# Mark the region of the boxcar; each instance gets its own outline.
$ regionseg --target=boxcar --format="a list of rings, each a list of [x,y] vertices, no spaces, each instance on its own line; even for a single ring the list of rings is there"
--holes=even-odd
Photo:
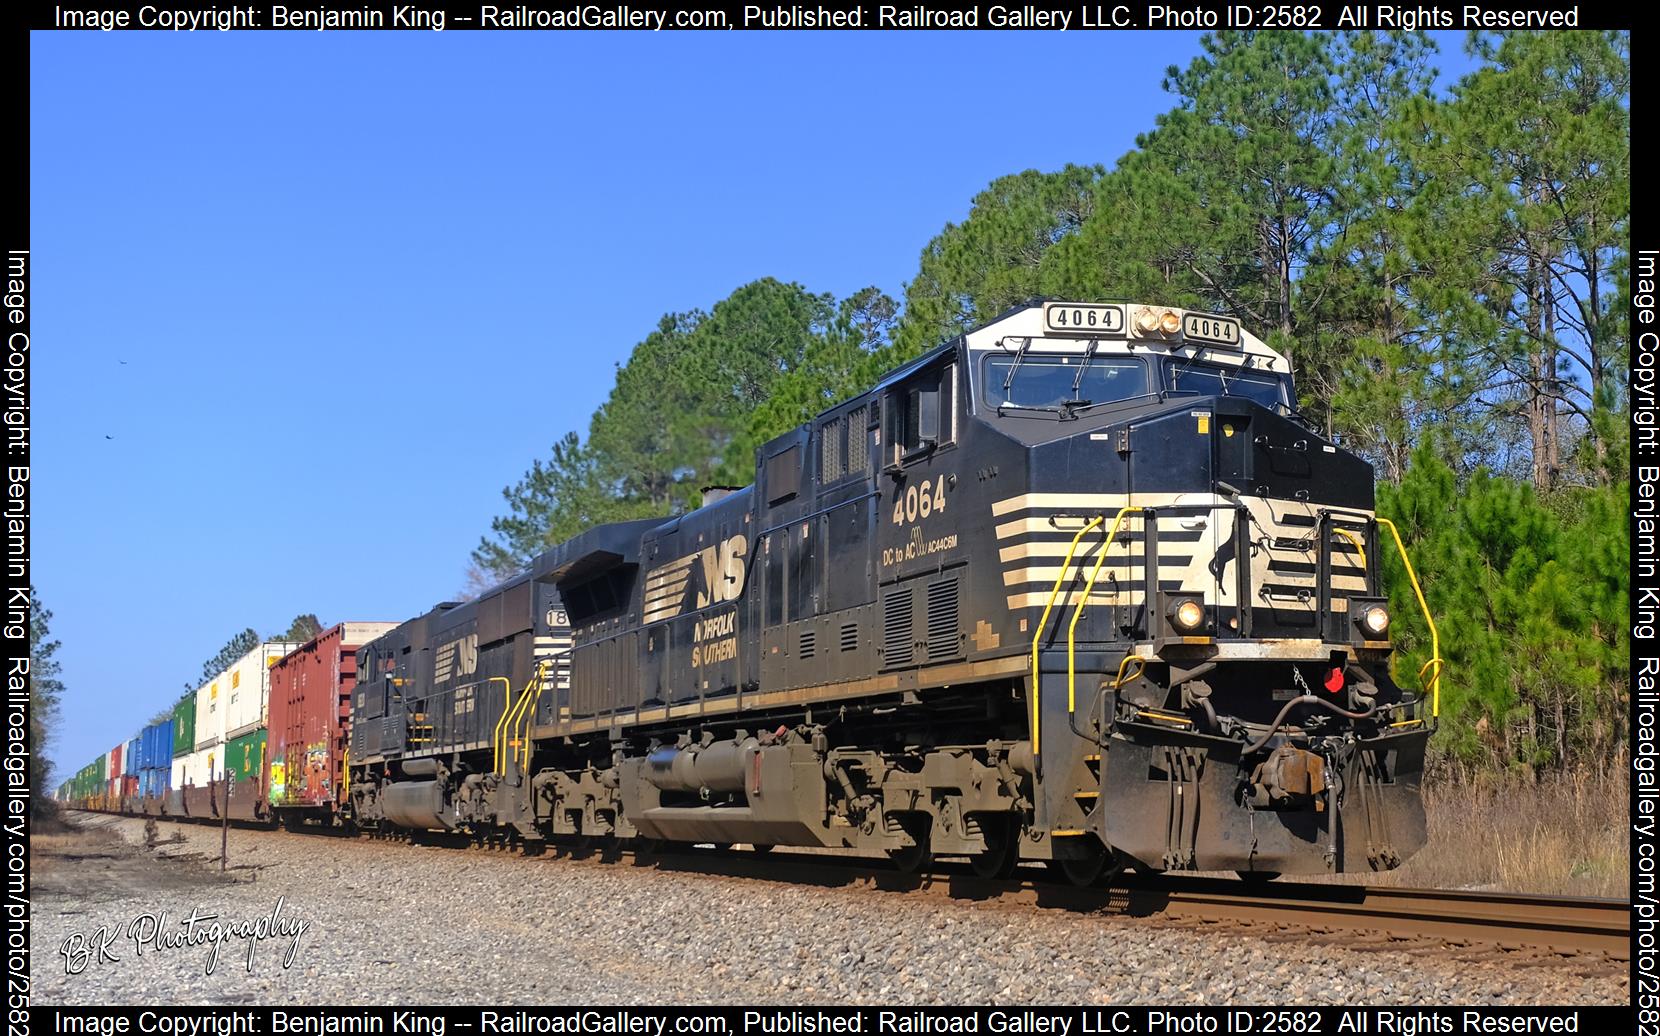
[[[298,824],[310,821],[332,824],[340,820],[346,793],[345,765],[349,747],[348,723],[351,695],[357,681],[357,652],[397,625],[389,622],[350,622],[337,624],[282,658],[271,667],[267,743],[267,798],[271,807],[286,823]]]

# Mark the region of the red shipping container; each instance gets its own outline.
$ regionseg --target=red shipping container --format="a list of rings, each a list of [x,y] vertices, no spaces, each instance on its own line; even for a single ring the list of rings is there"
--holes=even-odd
[[[326,819],[344,802],[344,767],[349,738],[350,699],[356,676],[356,653],[360,647],[398,625],[390,622],[337,624],[272,665],[268,706],[267,800],[271,807]]]

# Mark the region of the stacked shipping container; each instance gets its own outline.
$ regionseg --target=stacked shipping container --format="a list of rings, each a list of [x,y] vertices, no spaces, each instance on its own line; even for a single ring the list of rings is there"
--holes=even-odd
[[[109,764],[107,774],[107,797],[106,808],[119,808],[123,790],[124,768],[124,743],[115,746],[109,754]]]
[[[116,746],[59,787],[60,797],[97,808],[158,815],[213,817],[227,811],[232,819],[270,818],[272,807],[298,808],[327,821],[343,802],[351,700],[358,649],[398,625],[394,622],[338,624],[302,646],[282,641],[263,643],[177,703],[168,719],[144,728],[135,739]],[[226,800],[225,775],[233,778]]]
[[[157,813],[161,812],[161,804],[169,790],[172,756],[175,739],[175,720],[169,719],[145,728],[139,736],[140,757],[139,792],[144,802],[144,813]]]
[[[124,800],[132,798],[140,794],[138,789],[140,773],[139,768],[140,763],[139,750],[140,738],[134,738],[126,743],[124,750],[125,770],[123,777],[122,793]]]

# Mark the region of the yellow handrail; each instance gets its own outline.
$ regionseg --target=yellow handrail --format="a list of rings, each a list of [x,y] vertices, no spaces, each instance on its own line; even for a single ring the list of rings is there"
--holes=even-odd
[[[501,761],[502,750],[504,745],[503,732],[512,704],[512,688],[510,680],[505,677],[490,677],[487,682],[491,683],[499,681],[506,685],[503,711],[494,730],[492,742],[493,758],[493,771],[499,774],[504,772]]]
[[[520,717],[524,715],[532,699],[532,688],[539,685],[540,666],[538,666],[526,683],[518,701],[506,715],[507,734],[512,740],[511,744],[504,741],[503,750],[511,749],[511,758],[519,760],[519,741],[517,732]]]
[[[1333,526],[1331,532],[1343,537],[1353,543],[1359,553],[1363,576],[1368,565],[1362,538],[1351,530]]]
[[[1405,550],[1403,542],[1395,525],[1391,520],[1380,516],[1375,519],[1379,524],[1389,529],[1431,634],[1432,641],[1431,648],[1432,657],[1419,669],[1418,676],[1421,685],[1425,685],[1424,672],[1434,667],[1427,684],[1432,696],[1432,716],[1438,717],[1439,681],[1444,662],[1440,655],[1438,633],[1417,577]]]
[[[528,707],[521,707],[524,730],[523,734],[519,734],[519,721],[515,719],[513,731],[516,739],[520,742],[522,763],[521,768],[529,763],[528,738],[536,707],[539,703],[540,696],[546,685],[545,677],[548,661],[544,659],[536,665],[525,691],[529,692],[532,684],[535,688],[534,693],[530,698]]]
[[[1115,691],[1119,690],[1128,680],[1140,677],[1145,669],[1145,660],[1132,652],[1126,654],[1121,662],[1111,688]],[[1126,676],[1125,671],[1132,661],[1137,663],[1137,668],[1132,676]]]
[[[1084,535],[1104,522],[1104,515],[1097,515],[1079,530],[1069,547],[1038,625],[1033,635],[1032,646],[1032,737],[1034,758],[1041,754],[1039,697],[1039,642],[1055,600],[1065,579],[1077,547]]]
[[[1118,511],[1110,531],[1087,581],[1082,595],[1075,606],[1068,632],[1068,669],[1068,712],[1070,716],[1075,710],[1075,631],[1111,545],[1127,514],[1143,511],[1140,506],[1126,506]],[[1153,602],[1148,602],[1149,608]]]

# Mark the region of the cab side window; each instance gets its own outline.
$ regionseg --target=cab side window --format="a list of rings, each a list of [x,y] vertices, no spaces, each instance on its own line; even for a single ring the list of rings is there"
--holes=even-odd
[[[941,446],[954,441],[955,431],[954,389],[956,368],[954,364],[919,372],[890,391],[884,412],[891,451],[890,462],[902,464],[922,456]]]

